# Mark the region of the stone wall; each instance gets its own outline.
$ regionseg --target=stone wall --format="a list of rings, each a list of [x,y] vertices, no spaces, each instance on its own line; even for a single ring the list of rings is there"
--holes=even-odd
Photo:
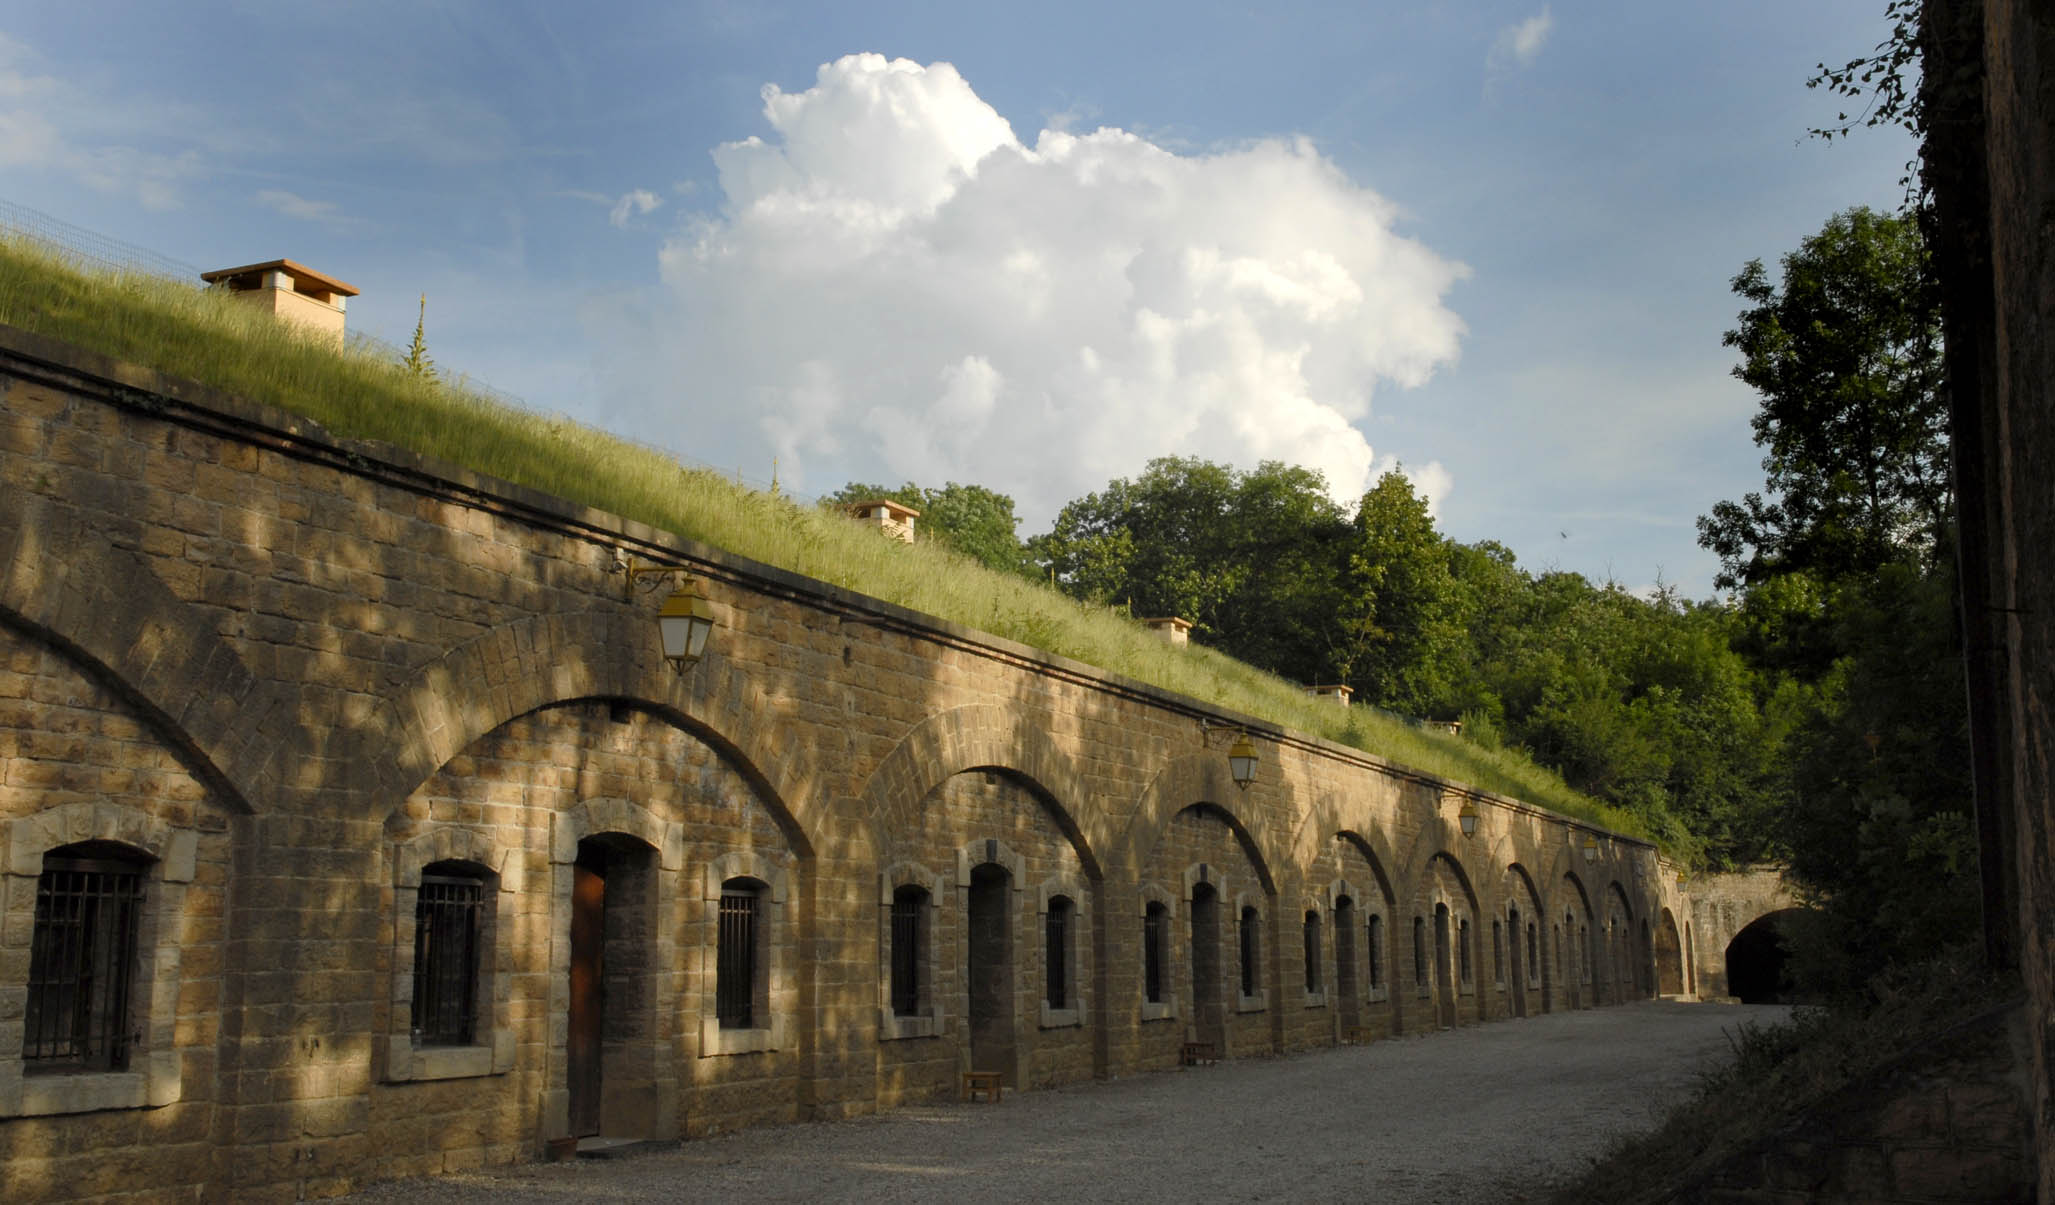
[[[0,1167],[8,1200],[75,1199],[147,1187],[171,1198],[260,1200],[331,1194],[375,1178],[532,1159],[591,1115],[609,1136],[672,1138],[773,1121],[846,1117],[952,1091],[975,1060],[1031,1088],[1168,1067],[1194,1039],[1237,1058],[1626,999],[1654,991],[1655,926],[1691,907],[1651,846],[1605,833],[1587,858],[1582,828],[1521,802],[1473,792],[1363,754],[401,451],[333,438],[311,423],[0,328]],[[126,1066],[67,1068],[21,1059],[45,858],[83,841],[123,858],[147,880]],[[628,594],[617,565],[632,558],[690,567],[720,622],[705,659],[681,675],[659,657],[648,597]],[[720,896],[730,887],[756,898],[755,1016],[738,1023],[717,1012]],[[1254,787],[1230,783],[1218,725],[1248,725],[1264,759]],[[1163,1000],[1145,1000],[1142,928],[1152,904],[1164,915]],[[917,976],[908,1000],[894,982],[895,900],[907,892]],[[572,1033],[588,963],[602,989],[598,1028]],[[416,1011],[454,991],[465,1023],[457,1036]],[[457,957],[427,910],[448,906],[472,925]],[[1473,838],[1455,823],[1466,797],[1482,813]],[[1062,1001],[1051,1000],[1050,958],[1062,960]]]

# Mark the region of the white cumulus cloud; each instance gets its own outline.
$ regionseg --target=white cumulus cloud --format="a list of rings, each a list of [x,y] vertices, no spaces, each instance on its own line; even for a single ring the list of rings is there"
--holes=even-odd
[[[1552,29],[1553,21],[1550,9],[1545,6],[1541,12],[1520,22],[1501,28],[1487,55],[1487,67],[1496,71],[1531,63],[1543,48]]]
[[[1394,231],[1393,205],[1347,178],[1307,140],[1272,139],[1202,154],[1176,154],[1127,131],[1044,131],[1028,146],[952,67],[857,54],[822,67],[811,89],[763,91],[769,132],[715,149],[723,205],[680,226],[660,253],[666,297],[635,338],[638,367],[618,369],[611,406],[675,431],[689,415],[692,456],[760,471],[776,455],[783,479],[803,491],[826,491],[853,477],[976,482],[1015,496],[1030,527],[1044,523],[1062,502],[1136,471],[1153,455],[1195,455],[1248,467],[1269,458],[1322,469],[1338,499],[1358,497],[1382,464],[1359,428],[1380,385],[1415,385],[1456,356],[1462,325],[1443,298],[1465,269]],[[1447,474],[1435,463],[1413,476],[1437,495],[1448,490]]]

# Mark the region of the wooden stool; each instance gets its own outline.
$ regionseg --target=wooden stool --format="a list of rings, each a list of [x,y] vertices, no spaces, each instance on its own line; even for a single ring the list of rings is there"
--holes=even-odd
[[[983,1091],[989,1103],[997,1103],[1003,1095],[1002,1073],[998,1071],[976,1070],[962,1071],[960,1079],[962,1098],[965,1102],[971,1102],[975,1093]]]
[[[1348,1044],[1360,1045],[1368,1044],[1376,1039],[1376,1033],[1372,1028],[1364,1026],[1354,1026],[1347,1029],[1344,1040]]]
[[[1184,1042],[1181,1048],[1181,1061],[1183,1066],[1194,1066],[1203,1063],[1211,1064],[1218,1061],[1212,1042]]]

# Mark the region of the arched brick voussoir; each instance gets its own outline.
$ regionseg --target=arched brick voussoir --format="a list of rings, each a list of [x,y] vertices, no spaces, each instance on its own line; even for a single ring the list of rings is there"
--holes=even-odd
[[[0,619],[51,644],[124,697],[236,812],[251,813],[254,801],[275,796],[282,751],[295,742],[298,723],[293,693],[258,679],[234,648],[218,636],[217,619],[173,594],[142,558],[118,548],[76,512],[22,489],[0,490]]]
[[[1305,869],[1321,865],[1339,839],[1355,845],[1373,864],[1385,881],[1380,885],[1388,890],[1396,885],[1391,881],[1398,869],[1386,830],[1387,822],[1378,809],[1349,799],[1337,792],[1324,791],[1314,797],[1299,820],[1291,855],[1296,865]]]
[[[1480,872],[1479,853],[1472,853],[1464,848],[1465,840],[1457,824],[1437,814],[1427,819],[1409,848],[1399,872],[1401,900],[1411,900],[1420,889],[1423,877],[1435,856],[1446,857],[1454,867],[1473,904],[1481,909],[1491,906],[1485,894],[1487,876]]]
[[[509,721],[542,707],[600,697],[633,703],[707,741],[761,793],[800,857],[811,856],[820,827],[817,758],[803,743],[786,738],[767,694],[713,651],[681,676],[663,660],[646,617],[624,610],[533,615],[484,633],[426,666],[384,698],[354,736],[376,813],[387,814],[467,746]]]
[[[1072,842],[1089,879],[1102,878],[1101,860],[1113,839],[1104,809],[1085,807],[1083,780],[1075,764],[1025,712],[996,704],[971,704],[936,713],[914,726],[872,772],[862,788],[859,815],[872,826],[878,850],[893,848],[893,835],[917,828],[916,810],[933,789],[957,773],[988,767],[1014,774],[1030,782]]]
[[[1202,802],[1227,814],[1242,841],[1267,893],[1277,893],[1276,873],[1288,848],[1258,808],[1247,805],[1245,791],[1235,786],[1228,770],[1227,759],[1216,752],[1198,752],[1174,759],[1157,774],[1135,803],[1126,830],[1113,848],[1116,856],[1110,865],[1127,878],[1137,879],[1171,821],[1185,809]]]

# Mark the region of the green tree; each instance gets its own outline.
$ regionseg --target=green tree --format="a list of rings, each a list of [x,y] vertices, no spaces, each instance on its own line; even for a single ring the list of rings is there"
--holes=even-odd
[[[1460,636],[1455,626],[1456,592],[1447,545],[1435,528],[1425,500],[1401,472],[1388,470],[1362,498],[1353,521],[1344,576],[1341,609],[1343,639],[1333,659],[1361,699],[1410,715],[1439,714],[1453,699],[1450,650]]]
[[[1916,221],[1856,208],[1837,215],[1782,260],[1782,280],[1772,284],[1760,260],[1751,261],[1731,284],[1750,305],[1724,340],[1743,354],[1734,374],[1762,395],[1753,424],[1756,442],[1766,450],[1767,493],[1719,503],[1699,523],[1700,542],[1722,558],[1721,586],[1752,584],[1793,569],[1811,570],[1828,578],[1871,571],[1908,551],[1930,558],[1951,521],[1952,504],[1941,371],[1938,305]]]

